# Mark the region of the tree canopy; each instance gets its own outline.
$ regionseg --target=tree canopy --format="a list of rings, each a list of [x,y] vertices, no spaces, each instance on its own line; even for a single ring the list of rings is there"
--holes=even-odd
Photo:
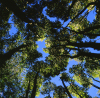
[[[34,98],[40,94],[47,95],[45,98],[51,98],[50,93],[53,90],[53,98],[73,98],[74,95],[77,98],[93,98],[88,92],[88,91],[92,86],[98,89],[98,97],[100,92],[100,86],[93,83],[93,81],[100,83],[96,78],[100,78],[100,41],[98,41],[100,36],[100,0],[0,0],[0,93],[2,93],[0,96],[2,98]],[[37,51],[38,46],[35,41],[43,41],[45,38],[46,48],[43,49],[45,53],[49,53],[49,56],[46,57],[44,61],[38,61],[38,58],[42,57],[41,53]],[[60,80],[63,86],[58,86],[50,81],[53,77],[57,76],[60,75]],[[8,21],[10,17],[14,25],[17,29],[17,32],[13,35],[10,34],[11,25]],[[92,10],[96,13],[95,18],[92,23],[86,18]],[[74,64],[68,68],[68,64],[71,58],[80,63]],[[44,7],[46,12],[49,17],[56,18],[56,21],[52,21],[45,16],[43,12]],[[61,19],[64,23],[67,22],[69,23],[64,27],[60,21]],[[90,50],[92,49],[98,51],[97,53]],[[70,72],[65,72],[67,68]],[[68,87],[65,83],[69,83]],[[96,95],[94,98],[97,98]]]

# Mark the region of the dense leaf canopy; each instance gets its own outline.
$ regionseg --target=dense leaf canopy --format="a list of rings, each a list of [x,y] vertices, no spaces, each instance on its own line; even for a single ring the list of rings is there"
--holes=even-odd
[[[0,0],[0,94],[1,92],[0,98],[34,98],[40,94],[47,95],[45,98],[51,98],[50,92],[53,91],[53,98],[73,98],[74,95],[77,98],[94,98],[88,94],[88,91],[92,86],[98,89],[98,94],[100,91],[100,87],[92,82],[95,81],[100,83],[100,81],[95,79],[97,76],[100,80],[100,43],[99,39],[100,35],[100,0]],[[44,52],[49,54],[45,59],[45,61],[38,61],[38,58],[42,57],[41,53],[37,51],[38,46],[35,41],[43,41],[45,38],[46,48],[44,48]],[[51,82],[52,77],[56,76],[59,75],[63,86],[58,86]],[[96,13],[95,18],[92,23],[86,18],[92,10]],[[70,59],[73,59],[79,63],[77,65],[73,64],[73,65],[69,67],[69,72],[66,72],[66,69],[68,69],[68,64]],[[12,23],[17,28],[17,32],[12,32],[15,34],[11,36],[10,31]],[[52,18],[56,18],[56,20],[52,21],[45,16],[43,12],[44,8],[47,16]],[[65,23],[66,21],[68,24],[64,27],[60,20],[61,20]],[[7,22],[10,18],[13,23]],[[95,50],[99,52],[95,52],[91,51],[91,47],[94,51]],[[69,84],[68,87],[65,82]]]

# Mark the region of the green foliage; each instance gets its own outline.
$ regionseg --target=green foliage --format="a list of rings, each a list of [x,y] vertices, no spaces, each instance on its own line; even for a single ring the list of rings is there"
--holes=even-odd
[[[92,48],[96,50],[100,51],[100,43],[97,42],[95,38],[98,38],[100,35],[100,16],[100,10],[99,8],[100,2],[96,0],[40,0],[4,0],[0,0],[0,14],[1,12],[0,21],[0,65],[1,63],[0,70],[0,76],[2,76],[0,82],[0,92],[4,94],[3,97],[8,98],[24,98],[22,97],[31,98],[35,98],[35,96],[39,96],[40,93],[44,95],[47,94],[49,95],[44,98],[50,98],[50,92],[53,91],[53,98],[67,98],[71,95],[80,98],[92,98],[88,95],[87,90],[89,90],[91,86],[93,86],[98,89],[100,89],[97,85],[93,84],[92,80],[99,82],[95,78],[100,77],[100,58],[99,60],[100,54],[87,50],[87,48]],[[37,61],[38,58],[42,57],[42,54],[37,51],[38,45],[37,47],[36,41],[43,41],[45,38],[46,48],[43,49],[45,53],[49,53],[49,56],[45,58],[45,61]],[[64,84],[62,86],[57,86],[50,81],[51,77],[54,77],[60,74],[60,79],[70,84],[66,88]],[[88,14],[95,8],[96,13],[96,17],[92,23],[87,20]],[[11,28],[11,23],[8,23],[9,18],[12,18],[13,24],[17,29],[17,33],[13,35],[10,35],[9,32]],[[73,64],[73,66],[68,67],[69,59],[73,59],[80,62],[77,65]],[[70,19],[70,21],[66,27],[63,27],[59,19],[63,20],[64,22]],[[44,7],[47,7],[46,12],[47,17],[42,12]],[[54,21],[49,20],[48,17],[55,17],[58,18]],[[69,72],[62,72],[68,69],[69,67]],[[78,82],[78,85],[74,84]],[[84,38],[86,40],[83,42]],[[86,11],[85,13],[85,9],[87,9]],[[13,16],[12,14],[13,11]]]

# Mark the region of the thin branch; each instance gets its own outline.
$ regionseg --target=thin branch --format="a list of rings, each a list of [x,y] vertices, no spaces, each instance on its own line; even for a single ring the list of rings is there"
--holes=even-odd
[[[97,86],[92,83],[89,82],[91,85],[98,89],[100,89],[100,87]]]
[[[76,33],[77,34],[81,34],[91,36],[100,36],[100,34],[97,34],[85,33],[88,32],[92,30],[99,29],[100,27],[100,25],[96,25],[96,26],[89,27],[85,29],[82,31],[78,30],[78,33],[77,31],[66,28],[62,28],[65,29],[66,29]]]
[[[77,94],[78,96],[79,94],[80,98],[84,98],[82,97],[81,96],[77,91],[78,90],[74,89],[73,85],[70,84],[72,83],[69,83]]]
[[[88,82],[93,86],[98,89],[100,89],[100,87],[97,86],[87,80],[84,80]]]
[[[63,79],[61,79],[64,87],[69,97],[72,98],[72,97],[69,91],[64,83]]]
[[[92,58],[94,57],[100,59],[100,54],[94,53],[88,53],[80,51],[79,51],[77,55],[73,56],[67,55],[68,54],[58,55],[54,55],[57,56],[63,56],[71,58],[78,58],[79,56],[83,56],[84,58],[84,56]]]
[[[69,13],[71,9],[73,6],[74,6],[77,1],[78,0],[73,0],[72,4],[71,5],[68,10]]]
[[[77,1],[78,0],[73,0],[73,1],[70,7],[69,6],[67,13],[68,11],[68,16],[70,12],[72,7],[74,6]]]
[[[89,7],[91,5],[95,5],[96,3],[97,2],[92,2],[88,4],[87,5],[81,12],[79,12],[69,23],[74,21],[72,20],[74,20],[88,8],[86,7]],[[69,24],[66,26],[67,27]]]
[[[85,16],[81,16],[84,17],[79,21],[81,22],[84,18],[85,17],[89,14],[89,10],[90,11],[96,6],[91,6],[93,7],[89,9],[84,15]]]
[[[97,46],[100,46],[100,43],[91,42],[85,43],[82,42],[78,43],[74,42],[76,43],[68,42],[68,44],[66,43],[66,45],[55,45],[50,47],[58,47],[62,46],[62,47],[69,46],[73,46],[82,48],[86,47],[85,48],[91,47],[89,48],[93,48],[99,50],[100,50],[100,47]],[[64,40],[66,41],[66,39]],[[60,41],[60,40],[59,39],[59,41]],[[62,40],[61,39],[61,41],[62,41]],[[67,48],[68,47],[66,47],[66,48]]]
[[[99,81],[95,79],[90,75],[88,73],[89,78],[90,77],[95,81],[100,83],[100,81]]]
[[[73,43],[71,42],[66,45],[70,45],[78,47],[88,47],[93,48],[99,50],[100,50],[100,47],[97,46],[100,46],[100,43],[91,42],[85,43],[79,42],[81,43]]]
[[[72,21],[85,11],[87,8],[88,7],[91,5],[95,5],[97,3],[94,2],[89,3],[80,13],[78,13],[72,20]]]

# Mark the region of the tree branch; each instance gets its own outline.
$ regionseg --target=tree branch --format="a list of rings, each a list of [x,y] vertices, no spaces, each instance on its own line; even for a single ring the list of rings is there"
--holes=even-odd
[[[4,65],[6,61],[10,59],[15,52],[17,52],[22,48],[24,48],[28,46],[29,45],[25,45],[23,44],[15,48],[10,50],[6,53],[4,54],[0,54],[0,58],[1,66],[0,67],[3,67],[3,63]]]
[[[100,43],[90,42],[82,43],[84,42],[76,43],[68,42],[68,44],[64,45],[60,45],[50,46],[53,47],[57,47],[62,46],[63,47],[68,45],[69,46],[81,47],[82,48],[86,47],[87,48],[88,47],[93,48],[99,50],[100,50],[100,47],[97,46],[100,46]],[[65,40],[66,42],[66,39]],[[60,41],[60,40],[59,39],[59,41]],[[62,40],[61,39],[61,41],[62,41]],[[64,41],[64,40],[63,39],[63,41]],[[67,47],[66,46],[66,48],[67,48]]]
[[[78,0],[73,0],[73,1],[70,7],[69,6],[67,13],[68,11],[68,16],[69,14],[71,9],[75,4],[77,1]]]
[[[70,21],[72,21],[85,11],[87,8],[88,7],[91,5],[95,5],[96,3],[97,2],[92,2],[88,4],[87,5],[81,12],[80,12]]]
[[[95,79],[91,76],[88,74],[89,78],[90,77],[95,81],[100,83],[100,81],[99,81]]]
[[[69,30],[76,33],[77,34],[81,34],[91,36],[100,36],[100,34],[97,34],[85,33],[91,31],[92,30],[99,29],[100,27],[100,25],[96,25],[96,26],[89,27],[85,29],[82,31],[78,30],[78,32],[74,30],[71,30],[67,28],[63,28]]]
[[[95,5],[96,3],[97,2],[92,2],[88,4],[87,5],[87,6],[80,12],[70,21],[66,27],[68,26],[70,22],[74,22],[72,21],[74,20],[88,8],[86,7],[89,7],[91,5]]]
[[[91,85],[98,89],[100,89],[100,87],[97,86],[92,83],[89,82]]]
[[[27,86],[26,94],[26,98],[28,98],[28,94],[30,89],[30,80],[29,78],[28,88]]]
[[[39,73],[38,71],[34,79],[34,85],[31,96],[30,98],[35,98],[37,86],[37,81],[38,73]]]
[[[9,11],[10,10],[19,18],[23,21],[25,21],[27,23],[32,23],[32,21],[31,21],[27,18],[25,13],[21,11],[19,7],[18,7],[14,1],[15,0],[0,0],[0,2],[6,6],[8,9],[9,7]]]
[[[76,89],[74,89],[73,85],[71,85],[71,82],[70,84],[72,87],[77,94],[78,96],[79,94],[80,98],[82,98],[80,94],[78,93]]]
[[[61,79],[64,87],[69,97],[72,98],[72,97],[69,91],[64,83],[63,79]]]

